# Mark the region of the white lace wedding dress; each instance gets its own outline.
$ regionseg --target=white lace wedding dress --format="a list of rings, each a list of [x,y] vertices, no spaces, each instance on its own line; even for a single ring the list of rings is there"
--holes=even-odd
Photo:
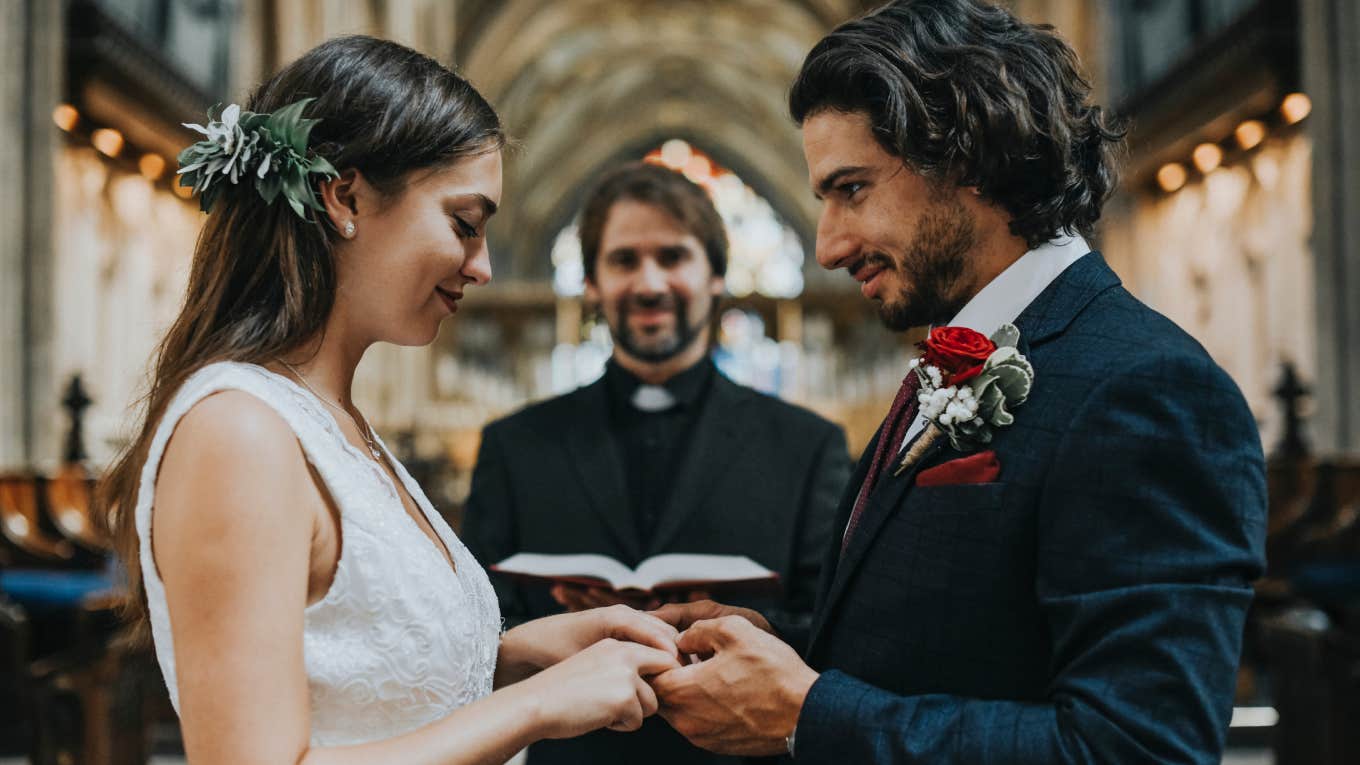
[[[154,435],[142,474],[136,514],[140,553],[156,653],[175,709],[179,710],[171,625],[163,584],[154,565],[150,544],[154,485],[161,458],[176,423],[196,403],[212,393],[228,389],[246,391],[272,407],[293,429],[307,458],[322,479],[340,511],[341,553],[333,582],[324,598],[305,609],[304,655],[311,702],[311,742],[318,746],[346,745],[396,736],[431,722],[491,692],[501,624],[497,599],[484,571],[436,511],[403,467],[388,453],[389,460],[456,563],[457,573],[405,510],[390,478],[377,464],[344,438],[334,418],[317,398],[287,378],[256,365],[226,362],[209,365],[191,376],[173,398]]]

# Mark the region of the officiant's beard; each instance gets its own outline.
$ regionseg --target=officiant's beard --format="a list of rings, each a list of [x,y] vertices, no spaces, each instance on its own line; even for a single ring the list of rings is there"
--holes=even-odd
[[[951,320],[971,298],[965,279],[968,273],[968,255],[977,243],[976,222],[973,215],[953,196],[933,202],[922,214],[915,234],[900,260],[876,251],[865,257],[866,266],[891,269],[898,288],[896,295],[879,303],[878,312],[882,322],[890,331],[905,331],[914,327],[943,324]]]
[[[710,322],[718,301],[712,299],[710,310],[692,324],[687,321],[690,301],[674,293],[664,295],[632,296],[619,301],[617,327],[611,327],[611,334],[615,343],[630,356],[645,363],[658,364],[669,360],[682,353],[698,340]],[[653,338],[640,337],[631,329],[629,314],[635,308],[670,308],[674,315],[674,331],[661,331]]]

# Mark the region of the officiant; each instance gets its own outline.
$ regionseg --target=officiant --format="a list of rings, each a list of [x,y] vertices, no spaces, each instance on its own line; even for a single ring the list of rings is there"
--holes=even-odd
[[[714,320],[724,287],[728,243],[722,220],[707,193],[682,175],[656,164],[630,163],[607,173],[587,198],[579,225],[589,302],[600,310],[613,337],[614,351],[601,381],[535,405],[485,427],[466,510],[463,538],[485,565],[520,552],[607,555],[630,567],[661,553],[703,553],[747,556],[780,575],[782,594],[757,598],[727,597],[774,615],[787,636],[806,631],[836,499],[849,475],[848,449],[842,429],[812,413],[728,380],[710,359]],[[730,761],[692,746],[656,716],[635,733],[598,732],[575,740],[542,742],[530,749],[529,763],[716,763]],[[620,603],[650,605],[603,588],[535,586],[497,580],[503,617],[511,624],[553,613]]]

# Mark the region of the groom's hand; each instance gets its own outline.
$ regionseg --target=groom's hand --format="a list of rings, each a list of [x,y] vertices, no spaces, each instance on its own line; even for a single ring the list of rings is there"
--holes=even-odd
[[[761,630],[774,636],[775,632],[768,621],[758,612],[750,609],[726,605],[705,599],[694,602],[668,604],[650,612],[654,616],[670,624],[680,631],[688,630],[692,625],[698,622],[717,619],[728,616],[737,616],[745,619]]]
[[[722,754],[748,756],[780,755],[787,750],[786,739],[794,731],[805,697],[818,676],[791,647],[742,616],[730,615],[717,619],[697,622],[680,635],[677,646],[682,654],[696,654],[705,660],[655,677],[651,682],[661,705],[659,714],[694,745]]]

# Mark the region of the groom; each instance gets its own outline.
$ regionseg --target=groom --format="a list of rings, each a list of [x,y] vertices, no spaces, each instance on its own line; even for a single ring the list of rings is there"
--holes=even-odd
[[[846,270],[891,329],[934,325],[918,369],[907,369],[902,391],[843,494],[806,653],[801,659],[756,612],[710,603],[667,606],[656,613],[684,630],[679,649],[703,660],[653,679],[665,719],[694,742],[716,751],[751,755],[790,754],[798,763],[1217,763],[1221,758],[1252,581],[1262,570],[1266,488],[1258,432],[1239,390],[1193,339],[1130,295],[1085,241],[1114,183],[1113,157],[1122,137],[1089,97],[1072,51],[1048,28],[1025,24],[1000,8],[972,0],[900,0],[834,31],[810,52],[789,96],[792,115],[801,125],[811,184],[822,205],[816,255],[823,268]],[[993,356],[987,335],[1016,347]]]

